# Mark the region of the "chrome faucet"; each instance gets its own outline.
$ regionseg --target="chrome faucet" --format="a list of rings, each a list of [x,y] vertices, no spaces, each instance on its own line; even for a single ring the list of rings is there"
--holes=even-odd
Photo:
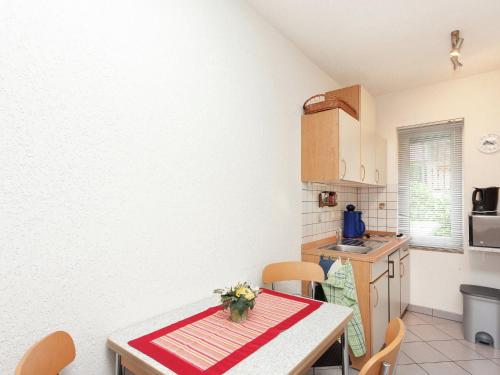
[[[334,230],[336,238],[336,245],[339,245],[341,243],[342,239],[342,228],[338,227],[340,228],[335,228]]]

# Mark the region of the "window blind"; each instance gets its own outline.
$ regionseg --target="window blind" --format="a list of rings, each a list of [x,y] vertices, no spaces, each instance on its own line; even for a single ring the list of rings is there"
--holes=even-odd
[[[399,185],[398,195],[399,207],[398,224],[400,232],[411,236],[410,244],[415,247],[431,249],[442,249],[459,252],[463,251],[463,182],[462,147],[463,119],[446,122],[398,128],[398,137],[399,153],[398,157]]]

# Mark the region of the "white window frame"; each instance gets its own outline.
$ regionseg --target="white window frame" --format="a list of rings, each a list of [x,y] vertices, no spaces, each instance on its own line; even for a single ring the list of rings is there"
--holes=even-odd
[[[398,178],[399,182],[398,191],[398,223],[399,231],[410,236],[410,246],[418,249],[463,253],[464,243],[463,178],[463,138],[464,118],[456,119],[397,128],[398,142]],[[451,195],[450,214],[452,241],[449,237],[429,236],[412,236],[410,226],[410,212],[411,208],[410,195],[410,140],[415,139],[429,137],[440,134],[448,133],[454,137],[451,151],[453,158],[450,166],[453,182],[449,184],[453,186]]]

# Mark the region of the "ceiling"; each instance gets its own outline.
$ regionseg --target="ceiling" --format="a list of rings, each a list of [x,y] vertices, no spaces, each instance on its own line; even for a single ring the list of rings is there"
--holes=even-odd
[[[414,87],[485,72],[500,68],[500,0],[423,0],[419,1],[397,0],[248,0],[250,4],[272,24],[341,85],[364,84],[373,95],[378,95]],[[464,39],[460,61],[465,65],[460,71],[454,72],[449,57],[451,47],[450,32],[459,28]]]

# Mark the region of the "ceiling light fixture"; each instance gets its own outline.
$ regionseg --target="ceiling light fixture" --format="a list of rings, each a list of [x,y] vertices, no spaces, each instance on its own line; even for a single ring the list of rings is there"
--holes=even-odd
[[[456,31],[451,32],[451,41],[452,49],[450,52],[450,59],[453,65],[453,69],[456,70],[462,67],[464,65],[457,59],[460,57],[461,53],[460,49],[461,49],[464,39],[460,37],[460,31],[458,30],[454,30]]]

